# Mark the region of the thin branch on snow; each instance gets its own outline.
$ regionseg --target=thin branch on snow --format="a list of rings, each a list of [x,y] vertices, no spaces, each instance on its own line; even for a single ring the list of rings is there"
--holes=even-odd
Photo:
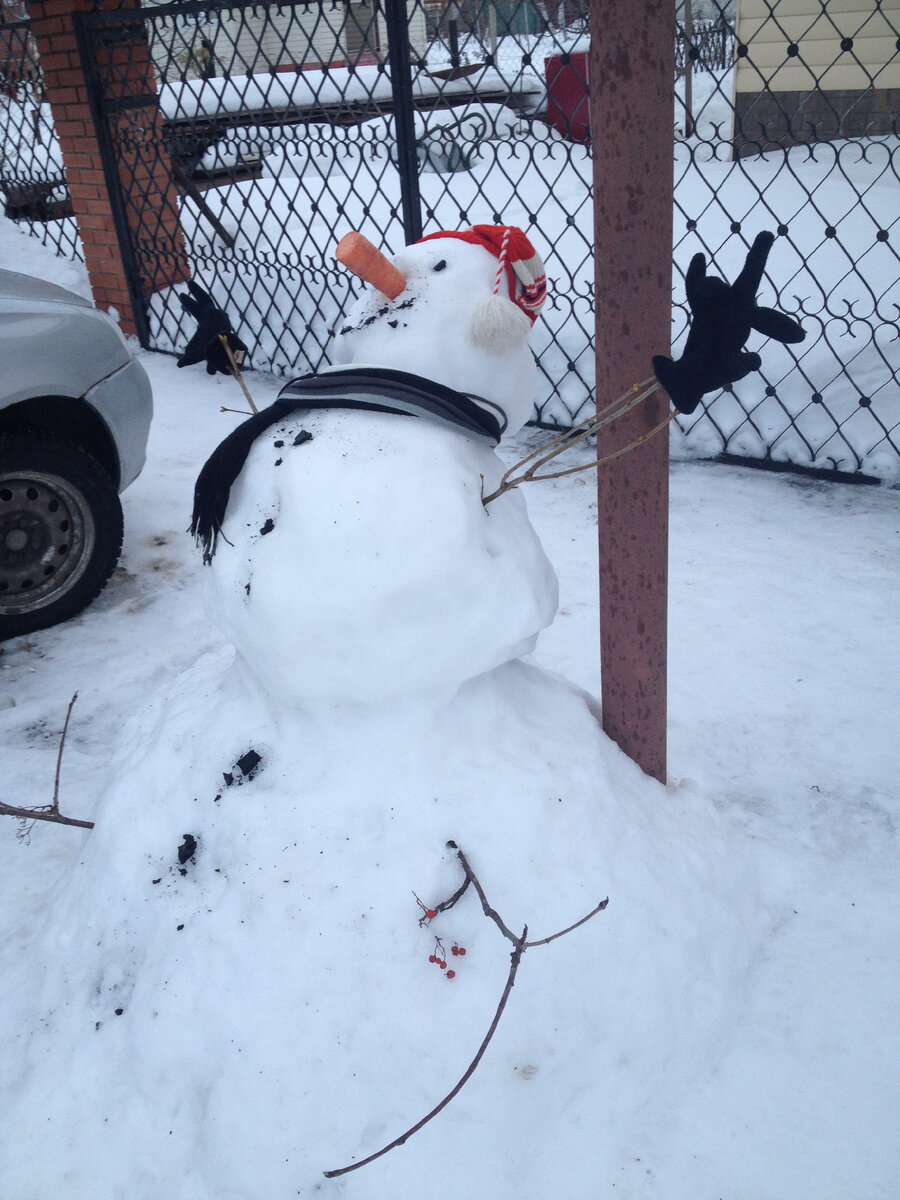
[[[448,1094],[426,1115],[397,1138],[381,1149],[356,1163],[337,1169],[323,1172],[326,1178],[334,1178],[356,1170],[376,1160],[395,1148],[404,1144],[408,1138],[421,1129],[444,1109],[459,1092],[474,1072],[493,1037],[515,981],[515,977],[526,944],[527,930],[526,925],[520,938],[515,939],[516,944],[510,956],[510,967],[505,986],[490,1026],[477,1052],[464,1073]]]
[[[335,1178],[356,1170],[374,1161],[405,1142],[441,1112],[460,1091],[475,1071],[495,1033],[515,982],[516,974],[524,951],[529,947],[547,944],[579,927],[608,906],[608,897],[602,901],[590,912],[568,927],[545,938],[527,941],[528,925],[524,927],[521,935],[515,936],[489,902],[483,888],[463,852],[454,841],[448,841],[448,848],[455,849],[465,876],[463,883],[449,899],[428,907],[416,895],[416,899],[424,914],[418,924],[430,922],[436,915],[453,907],[471,885],[475,890],[481,902],[483,913],[492,920],[502,934],[513,943],[507,980],[489,1028],[474,1057],[456,1084],[432,1110],[403,1133],[388,1144],[360,1161],[338,1169],[324,1171],[325,1178]]]
[[[7,815],[26,820],[42,820],[65,825],[91,829],[95,826],[93,822],[64,816],[59,812],[59,789],[62,758],[71,713],[78,696],[77,691],[69,703],[60,741],[55,776],[53,798],[50,805],[35,809],[13,806],[0,802],[0,815]]]
[[[94,828],[94,822],[67,817],[47,808],[35,809],[11,806],[0,801],[0,815],[6,815],[27,820],[41,820],[71,826],[90,829]]]
[[[524,949],[536,946],[545,945],[567,934],[586,922],[608,906],[609,898],[607,897],[592,910],[580,919],[568,927],[544,938],[526,942]]]
[[[515,945],[518,940],[489,903],[483,888],[464,854],[453,841],[447,843],[448,848],[457,850],[457,857],[463,869],[465,876],[464,882],[449,899],[435,905],[429,910],[419,901],[420,906],[426,911],[424,917],[420,919],[420,925],[424,925],[429,919],[428,912],[437,914],[453,907],[471,884],[475,889],[481,902],[483,911],[497,926],[500,932]],[[587,914],[568,927],[546,937],[527,942],[524,948],[547,944],[572,931],[606,908],[609,902],[608,896]]]
[[[500,917],[496,910],[491,907],[488,901],[483,888],[462,851],[451,841],[447,847],[457,849],[457,856],[464,870],[467,881],[471,882],[477,893],[484,912],[497,926],[501,933],[509,940],[517,945],[517,938],[509,929]]]
[[[61,766],[65,742],[70,719],[73,707],[78,697],[77,690],[69,703],[60,740],[56,767],[52,807],[52,811],[59,814],[59,789]]]

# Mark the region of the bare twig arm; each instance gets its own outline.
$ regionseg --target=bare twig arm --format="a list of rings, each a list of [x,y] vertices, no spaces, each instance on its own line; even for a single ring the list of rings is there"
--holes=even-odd
[[[594,468],[611,461],[634,449],[642,443],[662,431],[674,417],[673,413],[654,428],[612,454],[569,468],[543,474],[536,472],[563,453],[635,408],[656,391],[660,385],[652,378],[635,385],[631,389],[598,413],[587,418],[563,434],[531,453],[504,472],[496,489],[487,496],[482,496],[482,502],[485,507],[500,496],[523,483],[553,479]]]
[[[227,338],[226,333],[219,334],[219,339],[223,346],[233,375],[239,384],[249,404],[253,414],[257,414],[258,410],[245,383],[239,366]]]

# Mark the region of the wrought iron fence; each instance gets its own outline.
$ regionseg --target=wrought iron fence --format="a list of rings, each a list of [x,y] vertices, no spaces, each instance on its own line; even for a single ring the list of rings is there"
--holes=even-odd
[[[715,18],[678,24],[676,29],[675,58],[676,80],[684,77],[689,71],[698,70],[713,72],[726,70],[734,64],[734,25],[722,14]]]
[[[734,68],[694,76],[692,112],[683,111],[682,133],[675,143],[675,262],[681,274],[695,251],[704,251],[725,277],[733,277],[755,232],[766,227],[778,233],[768,270],[768,300],[799,317],[807,333],[806,342],[790,348],[767,344],[762,370],[708,401],[693,419],[680,421],[675,448],[686,453],[719,453],[896,479],[900,470],[900,256],[898,242],[900,214],[900,10],[893,4],[845,5],[822,0],[741,0],[737,18],[723,2],[717,17],[734,25]],[[678,345],[686,332],[687,312],[676,304],[673,337]],[[682,80],[676,93],[683,106],[686,92]]]
[[[174,289],[159,288],[156,258],[185,254],[192,272],[239,321],[255,367],[286,375],[326,364],[331,330],[353,295],[353,283],[331,258],[334,242],[352,227],[393,251],[422,232],[499,220],[523,226],[546,260],[551,290],[535,347],[542,379],[535,420],[565,427],[593,402],[593,279],[590,138],[587,93],[589,31],[586,0],[560,3],[415,0],[319,0],[264,7],[249,0],[188,0],[79,16],[81,43],[112,188],[119,189],[119,218],[149,345],[174,351],[189,335]],[[677,455],[725,454],[893,478],[900,472],[900,264],[897,251],[900,12],[879,0],[854,13],[826,0],[743,0],[739,20],[727,0],[694,0],[695,18],[676,30],[680,67],[676,86],[673,339],[676,354],[688,330],[682,275],[694,253],[704,251],[712,269],[731,279],[760,228],[778,232],[761,300],[797,315],[808,332],[801,346],[766,345],[763,370],[708,401],[672,435]],[[145,56],[147,69],[121,70]]]
[[[0,210],[15,221],[27,223],[30,231],[59,253],[78,260],[83,257],[50,108],[45,95],[39,64],[24,7],[5,2],[0,8]]]
[[[332,259],[334,245],[344,231],[355,227],[394,252],[422,233],[484,221],[516,223],[531,231],[557,285],[537,351],[545,386],[539,413],[545,421],[565,423],[590,400],[593,373],[590,157],[587,144],[571,142],[565,108],[547,124],[548,58],[574,77],[579,103],[585,110],[586,19],[570,6],[558,8],[554,24],[533,13],[523,22],[519,5],[504,18],[488,5],[444,7],[318,3],[260,7],[248,0],[225,4],[195,0],[141,9],[139,29],[130,8],[79,15],[80,38],[109,161],[108,177],[122,192],[122,226],[135,260],[135,289],[146,314],[146,340],[156,348],[175,349],[188,333],[176,293],[150,287],[159,240],[140,227],[147,183],[165,163],[180,190],[180,224],[192,272],[240,322],[253,365],[282,375],[317,369],[326,363],[331,332],[353,295],[354,282]],[[146,44],[154,72],[122,74],[116,54],[138,57],[138,42]],[[148,104],[157,91],[161,122],[151,129]],[[154,186],[154,208],[170,202]]]

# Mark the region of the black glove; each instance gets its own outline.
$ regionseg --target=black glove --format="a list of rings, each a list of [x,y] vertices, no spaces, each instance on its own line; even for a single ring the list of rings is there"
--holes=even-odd
[[[662,355],[652,359],[654,373],[680,413],[691,414],[704,394],[727,387],[761,366],[759,354],[741,350],[752,329],[783,343],[796,343],[805,339],[805,332],[796,321],[782,313],[756,304],[756,294],[774,238],[771,232],[765,231],[758,234],[747,256],[743,269],[732,286],[717,278],[706,278],[706,257],[701,253],[694,256],[686,272],[686,295],[693,319],[681,359],[676,361]]]
[[[222,309],[216,306],[210,295],[194,281],[188,281],[189,294],[178,294],[181,304],[185,311],[197,320],[198,327],[194,335],[177,361],[178,368],[206,360],[208,374],[213,375],[217,372],[229,375],[233,373],[224,347],[218,336],[225,333],[230,347],[239,364],[247,348],[241,339],[234,333],[229,319]]]

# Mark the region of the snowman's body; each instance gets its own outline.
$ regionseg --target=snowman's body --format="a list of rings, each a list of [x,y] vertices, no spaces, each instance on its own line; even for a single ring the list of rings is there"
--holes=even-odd
[[[220,546],[211,565],[210,610],[214,620],[275,695],[290,703],[377,701],[430,692],[447,694],[474,676],[531,651],[540,630],[553,621],[557,606],[556,578],[528,519],[522,498],[514,493],[485,509],[481,489],[494,487],[502,467],[490,447],[418,417],[339,411],[289,414],[258,439],[233,490],[225,527],[231,546]]]
[[[328,383],[327,406],[287,410],[257,438],[231,491],[222,529],[230,544],[212,557],[210,608],[213,619],[267,686],[286,701],[374,702],[420,693],[448,694],[468,679],[529,652],[557,611],[556,580],[518,494],[507,494],[488,508],[481,501],[496,485],[504,467],[491,446],[499,435],[520,428],[532,410],[535,365],[524,335],[529,321],[504,297],[500,306],[514,314],[512,337],[490,350],[476,344],[477,313],[496,291],[498,260],[482,247],[443,237],[410,246],[393,260],[407,284],[394,301],[368,288],[341,326],[335,340],[336,371],[311,381],[321,391]],[[453,423],[453,397],[465,411],[483,417],[484,429]],[[378,374],[374,390],[362,391],[363,368],[374,366]],[[391,396],[391,374],[411,385],[401,396]],[[359,408],[359,404],[397,406],[395,413]],[[443,405],[429,406],[429,390],[436,386]],[[420,410],[415,412],[416,382],[421,393]]]
[[[502,468],[489,443],[421,416],[330,409],[286,412],[257,439],[233,485],[208,579],[210,615],[234,647],[201,664],[151,702],[116,761],[116,775],[22,971],[46,959],[63,969],[10,990],[28,1003],[6,1023],[24,1034],[13,1058],[15,1117],[0,1134],[10,1193],[20,1200],[282,1200],[315,1192],[370,1199],[461,1196],[532,1200],[560,1193],[560,1153],[566,1159],[566,1200],[596,1200],[600,1149],[611,1178],[622,1135],[600,1117],[623,1074],[657,1070],[641,1057],[646,1022],[671,1024],[674,1057],[689,1061],[691,1040],[682,1023],[689,1006],[707,1027],[721,1012],[708,984],[673,997],[666,982],[684,956],[729,955],[732,920],[713,912],[702,946],[673,937],[672,911],[701,875],[729,870],[710,811],[673,814],[652,784],[602,736],[592,703],[573,686],[519,661],[556,612],[556,581],[517,492],[483,505]],[[465,265],[476,302],[492,288],[497,265],[476,248],[431,243],[397,257],[409,275],[409,304],[365,298],[338,339],[345,359],[421,374],[501,407],[514,427],[530,412],[532,359],[524,344],[490,361],[471,354],[457,309],[444,310],[435,280]],[[495,1039],[473,1079],[446,1111],[403,1147],[336,1185],[320,1175],[380,1148],[427,1112],[460,1079],[493,1018],[509,969],[511,947],[470,891],[455,908],[422,925],[423,908],[451,896],[463,880],[451,840],[464,850],[494,907],[511,929],[540,939],[577,921],[609,893],[611,908],[566,937],[528,951]],[[452,981],[428,959],[437,938],[468,948]],[[672,907],[637,886],[647,859],[671,882]],[[670,852],[676,822],[693,850],[685,862]],[[189,830],[197,849],[183,864],[176,853]]]

